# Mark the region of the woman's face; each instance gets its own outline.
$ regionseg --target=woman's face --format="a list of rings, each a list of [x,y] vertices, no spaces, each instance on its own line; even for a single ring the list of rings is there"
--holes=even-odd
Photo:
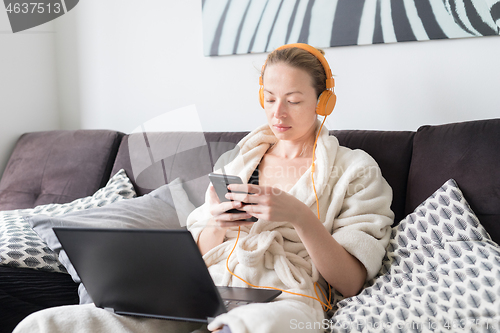
[[[304,70],[293,67],[283,63],[277,63],[266,67],[263,81],[264,93],[264,107],[268,123],[276,137],[280,140],[287,140],[301,142],[308,139],[314,135],[317,116],[315,111],[317,103],[317,97],[316,92],[312,84],[312,77]]]

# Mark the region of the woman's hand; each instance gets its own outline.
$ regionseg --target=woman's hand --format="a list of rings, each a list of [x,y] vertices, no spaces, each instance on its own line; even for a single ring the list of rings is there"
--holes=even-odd
[[[289,222],[295,225],[304,220],[305,215],[310,211],[308,207],[298,199],[284,191],[274,187],[248,184],[231,184],[228,188],[232,191],[225,196],[235,202],[242,202],[246,204],[237,209],[243,210],[258,218],[276,222]],[[245,192],[243,193],[233,193],[235,192]]]
[[[227,228],[234,226],[239,226],[252,224],[252,222],[242,221],[243,220],[251,217],[251,215],[245,212],[239,213],[225,213],[232,208],[241,209],[244,205],[238,201],[220,202],[220,201],[212,185],[210,185],[206,199],[209,211],[212,216],[208,221],[206,226],[202,231],[198,239],[198,246],[202,255],[206,253],[223,242]]]
[[[252,222],[242,221],[249,218],[253,216],[248,213],[243,211],[240,213],[225,213],[229,210],[234,209],[241,209],[245,205],[240,201],[235,201],[223,202],[221,203],[215,191],[214,187],[210,184],[207,202],[209,206],[209,211],[212,216],[209,223],[214,226],[221,229],[226,229],[229,227],[247,225],[252,224]]]

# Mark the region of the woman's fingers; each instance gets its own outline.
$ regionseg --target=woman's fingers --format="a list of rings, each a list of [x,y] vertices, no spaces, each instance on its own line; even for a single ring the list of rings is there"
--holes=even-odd
[[[277,196],[285,192],[277,188],[268,186],[263,186],[247,184],[231,184],[228,188],[232,191],[226,194],[226,198],[228,199],[242,202],[246,204],[251,204],[262,203],[266,204],[271,196]]]
[[[228,189],[232,192],[238,192],[254,194],[262,194],[262,192],[267,191],[268,187],[250,184],[230,184],[229,186],[228,184]]]
[[[243,220],[249,218],[250,216],[251,215],[246,212],[242,211],[241,212],[237,212],[225,213],[219,215],[215,217],[216,221],[223,222],[230,222],[234,221]]]
[[[252,224],[252,222],[244,221],[244,220],[249,218],[253,216],[243,211],[242,212],[226,213],[221,214],[217,216],[214,216],[213,218],[216,224],[220,227],[231,227]]]
[[[231,192],[226,194],[227,199],[233,200],[245,203],[256,203],[257,195],[261,193],[262,189],[254,185],[246,184],[232,184],[228,186],[228,187]]]
[[[227,201],[229,202],[224,202],[217,204],[211,205],[210,210],[210,214],[211,212],[212,216],[217,216],[222,214],[232,209],[238,209],[243,207],[243,203],[242,203],[238,201]]]
[[[233,210],[241,210],[245,205],[241,202],[237,201],[229,201],[210,205],[210,210],[209,210],[215,221],[219,223],[222,222],[232,222],[247,219],[251,217],[251,215],[244,211],[238,211],[227,212]]]
[[[237,209],[242,207],[243,205],[244,204],[239,201],[228,201],[220,202],[220,201],[217,195],[213,186],[211,185],[209,188],[209,192],[208,196],[209,202],[210,207],[209,210],[212,216],[216,216],[222,214],[231,209]]]
[[[239,210],[243,210],[258,218],[271,221],[293,221],[296,217],[297,208],[302,208],[303,203],[288,193],[278,188],[269,186],[263,186],[247,184],[232,184],[228,187],[232,192],[227,194],[226,198],[238,201],[243,202],[244,206]]]

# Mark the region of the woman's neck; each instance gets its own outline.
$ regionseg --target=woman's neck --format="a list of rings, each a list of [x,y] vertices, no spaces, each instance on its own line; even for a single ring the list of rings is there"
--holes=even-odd
[[[279,140],[269,149],[268,153],[275,156],[286,159],[303,158],[311,158],[312,154],[313,146],[315,137],[311,137],[304,140],[298,141]]]

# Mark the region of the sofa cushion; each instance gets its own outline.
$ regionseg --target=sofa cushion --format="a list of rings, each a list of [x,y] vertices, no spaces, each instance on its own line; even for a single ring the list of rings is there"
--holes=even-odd
[[[500,273],[500,247],[493,242],[471,209],[455,181],[451,179],[435,192],[412,213],[397,226],[393,227],[387,251],[379,274],[367,284],[359,295],[343,300],[337,304],[339,308],[329,323],[332,332],[346,331],[353,332],[370,331],[410,332],[445,331],[458,332],[488,331],[498,328],[500,303],[498,277]]]
[[[28,217],[39,215],[55,217],[70,213],[104,206],[121,200],[133,198],[136,194],[130,181],[126,175],[124,170],[121,170],[109,180],[107,185],[97,191],[94,195],[72,201],[73,202],[62,204],[51,204],[34,207],[36,208],[5,211],[0,212],[0,266],[6,266],[66,273],[65,267],[59,262],[57,254],[48,247],[46,242],[36,234],[27,221]]]
[[[33,207],[50,203],[65,203],[93,194],[109,180],[111,170],[121,138],[123,134],[115,131],[103,130],[77,130],[75,131],[56,131],[36,132],[24,134],[20,137],[8,162],[0,182],[0,210],[9,210]]]
[[[338,130],[329,132],[337,137],[341,146],[345,146],[352,149],[359,149],[363,150],[373,157],[379,165],[383,176],[392,188],[393,192],[393,201],[391,208],[395,214],[395,224],[405,217],[405,200],[407,179],[411,161],[414,132],[404,131],[377,131],[355,130]]]
[[[128,135],[124,137],[118,151],[113,170],[125,169],[133,183],[138,195],[143,195],[169,182],[174,179],[179,178],[191,202],[196,206],[203,204],[206,190],[209,183],[208,175],[212,170],[214,164],[223,153],[234,148],[237,142],[241,140],[248,132],[209,132],[205,133],[185,132],[152,132],[144,133],[140,132]]]
[[[411,212],[441,184],[451,177],[456,180],[474,211],[487,231],[495,242],[500,243],[500,155],[499,151],[500,143],[500,119],[486,120],[449,124],[437,126],[422,126],[417,132],[414,139],[413,153],[408,182],[406,206],[406,213]]]

